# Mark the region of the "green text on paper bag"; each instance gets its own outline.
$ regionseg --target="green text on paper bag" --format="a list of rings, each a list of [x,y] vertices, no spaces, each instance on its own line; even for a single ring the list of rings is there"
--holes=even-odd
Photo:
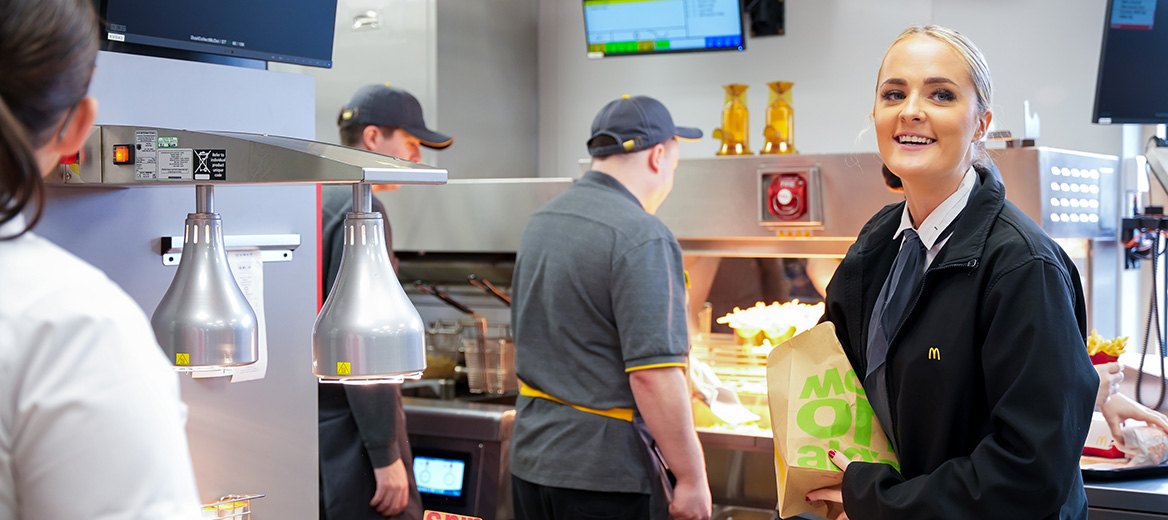
[[[837,504],[830,510],[825,504],[808,502],[803,499],[809,491],[839,484],[843,474],[828,458],[828,450],[840,451],[853,460],[889,464],[899,469],[899,464],[888,439],[869,403],[861,383],[836,337],[833,323],[822,323],[775,347],[768,356],[767,380],[773,432],[780,515],[785,518],[807,512],[833,519],[840,511]]]

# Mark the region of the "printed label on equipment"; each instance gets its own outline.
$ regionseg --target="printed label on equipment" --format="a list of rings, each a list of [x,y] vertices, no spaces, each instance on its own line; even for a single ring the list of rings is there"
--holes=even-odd
[[[222,149],[195,149],[194,153],[196,164],[194,171],[194,180],[226,180],[226,151]]]
[[[178,138],[175,136],[159,136],[157,139],[157,147],[161,149],[162,148],[178,148]]]
[[[156,149],[155,144],[158,138],[158,133],[154,130],[137,130],[135,133],[135,147],[138,152],[154,152]]]
[[[135,180],[157,180],[158,176],[156,148],[155,144],[158,138],[157,131],[153,130],[137,130],[135,133]]]
[[[156,154],[152,152],[147,154],[140,153],[135,156],[135,180],[158,180]]]
[[[191,149],[164,149],[157,151],[158,155],[158,179],[163,180],[192,180],[193,153]]]

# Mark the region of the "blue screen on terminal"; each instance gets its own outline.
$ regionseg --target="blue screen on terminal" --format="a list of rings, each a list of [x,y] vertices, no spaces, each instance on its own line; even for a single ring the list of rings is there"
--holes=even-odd
[[[466,466],[466,462],[462,460],[423,456],[414,456],[414,471],[418,492],[451,497],[456,497],[462,495]]]

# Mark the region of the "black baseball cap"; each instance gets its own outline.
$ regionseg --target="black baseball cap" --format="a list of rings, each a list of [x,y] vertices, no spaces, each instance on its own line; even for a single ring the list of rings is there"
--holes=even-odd
[[[701,129],[675,126],[670,113],[664,105],[655,99],[647,96],[625,96],[607,104],[596,116],[592,125],[592,133],[588,143],[589,153],[593,156],[602,156],[620,153],[630,153],[644,150],[673,137],[695,140],[703,136]],[[617,144],[601,144],[594,146],[594,140],[605,135],[615,140]]]
[[[416,138],[427,148],[442,149],[453,143],[453,137],[428,129],[425,124],[421,105],[413,95],[402,89],[383,84],[374,84],[361,87],[344,106],[338,119],[338,126],[344,127],[352,124],[387,126],[400,128]]]

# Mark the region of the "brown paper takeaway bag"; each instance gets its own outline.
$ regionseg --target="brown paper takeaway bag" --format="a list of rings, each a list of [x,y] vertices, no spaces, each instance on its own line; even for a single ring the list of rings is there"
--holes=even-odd
[[[828,449],[841,451],[853,460],[888,463],[900,469],[887,437],[867,400],[859,379],[851,366],[830,322],[824,322],[775,347],[768,356],[767,367],[768,395],[773,431],[780,517],[786,518],[809,511],[827,518],[834,518],[842,511],[837,503],[830,510],[823,502],[805,502],[805,494],[815,489],[838,485],[844,474],[828,459]]]

